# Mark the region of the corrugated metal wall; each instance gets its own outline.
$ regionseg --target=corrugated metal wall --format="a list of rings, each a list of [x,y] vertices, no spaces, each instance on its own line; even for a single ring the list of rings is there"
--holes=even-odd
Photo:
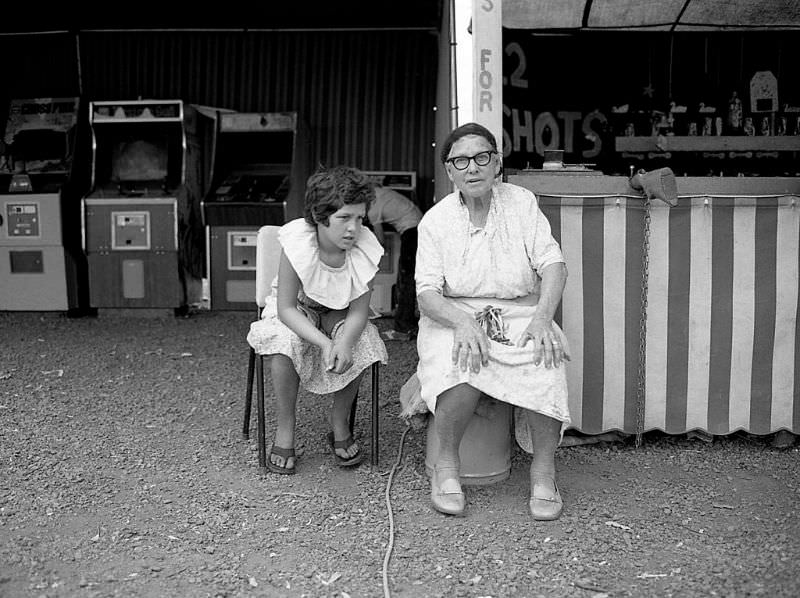
[[[432,203],[434,166],[433,149],[438,38],[434,31],[400,31],[212,32],[81,32],[80,37],[82,95],[89,100],[108,100],[146,98],[178,98],[188,102],[246,112],[296,111],[309,129],[311,164],[348,164],[369,170],[408,170],[417,171],[420,203],[424,209]]]
[[[77,54],[75,36],[61,33],[51,34],[0,36],[0,56],[4,56],[0,87],[0,118],[3,122],[2,127],[7,116],[8,104],[9,100],[45,97],[74,97],[79,94],[77,68]]]

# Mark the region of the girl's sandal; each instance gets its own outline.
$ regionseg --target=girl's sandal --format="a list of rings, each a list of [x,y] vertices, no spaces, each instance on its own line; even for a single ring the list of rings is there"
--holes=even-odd
[[[294,448],[284,448],[273,444],[273,445],[267,458],[266,465],[271,472],[283,475],[291,475],[295,474],[296,456]],[[280,466],[272,461],[273,454],[284,459],[284,463],[288,463],[288,458],[295,458],[295,464],[291,467]]]
[[[339,455],[336,451],[338,449],[347,450],[356,443],[351,434],[345,439],[340,441],[336,441],[333,431],[329,431],[327,435],[327,440],[329,445],[338,465],[341,467],[353,467],[360,464],[364,458],[364,453],[359,446],[359,450],[354,456],[349,458],[345,458]]]

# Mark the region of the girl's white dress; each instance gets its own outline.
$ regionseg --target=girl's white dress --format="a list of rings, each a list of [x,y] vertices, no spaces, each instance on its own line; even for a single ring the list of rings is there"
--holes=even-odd
[[[300,278],[301,290],[298,296],[298,307],[319,328],[320,314],[332,310],[346,309],[350,302],[367,292],[369,283],[374,277],[384,250],[372,232],[363,227],[354,246],[347,252],[344,265],[338,268],[327,266],[320,259],[315,226],[309,225],[302,217],[284,224],[278,232],[278,239],[285,254]],[[256,352],[263,355],[284,354],[292,360],[303,388],[317,394],[327,394],[342,389],[375,361],[387,364],[388,356],[385,346],[376,327],[368,321],[353,350],[354,365],[341,375],[326,371],[323,353],[318,347],[302,339],[280,321],[277,315],[277,275],[272,283],[272,292],[266,299],[261,319],[251,324],[246,340]],[[341,322],[333,327],[331,338],[336,338],[341,328]]]

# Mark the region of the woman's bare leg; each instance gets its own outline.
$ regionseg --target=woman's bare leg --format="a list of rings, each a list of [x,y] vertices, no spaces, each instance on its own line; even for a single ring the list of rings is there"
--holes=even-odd
[[[459,447],[464,434],[477,405],[481,392],[466,384],[461,384],[442,393],[437,399],[434,424],[439,441],[439,451],[431,478],[431,498],[434,508],[442,513],[459,516],[463,515],[466,504],[464,495],[460,483],[460,466]]]
[[[272,383],[276,399],[276,431],[274,443],[277,447],[288,448],[295,448],[296,403],[299,387],[299,379],[291,359],[287,356],[280,354],[276,354],[271,357],[271,371]],[[279,455],[272,454],[270,458],[272,462],[280,467],[293,468],[295,459],[291,457],[285,459]]]
[[[545,519],[557,518],[560,514],[561,506],[555,482],[556,471],[555,466],[555,452],[560,441],[560,433],[562,424],[559,420],[527,410],[527,420],[532,437],[533,453],[530,469],[531,501],[531,510],[535,508],[534,517]],[[534,496],[537,503],[534,507]]]
[[[441,393],[437,399],[434,423],[439,441],[439,448],[437,466],[460,468],[459,450],[460,444],[466,429],[474,413],[481,394],[478,390],[467,384],[460,384]]]

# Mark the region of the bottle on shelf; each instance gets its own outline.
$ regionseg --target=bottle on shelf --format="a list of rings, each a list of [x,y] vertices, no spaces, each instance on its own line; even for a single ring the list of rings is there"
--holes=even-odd
[[[776,121],[775,130],[774,134],[777,136],[783,136],[787,134],[787,120],[786,116],[779,116]]]
[[[753,118],[748,116],[749,117],[744,117],[743,126],[743,131],[745,135],[750,136],[755,136],[755,127],[753,122]]]
[[[738,97],[738,93],[734,91],[728,103],[728,108],[726,126],[728,135],[738,135],[742,134],[743,111],[741,99]]]
[[[770,136],[772,133],[771,126],[770,117],[765,115],[761,118],[759,131],[760,135],[765,136]]]

